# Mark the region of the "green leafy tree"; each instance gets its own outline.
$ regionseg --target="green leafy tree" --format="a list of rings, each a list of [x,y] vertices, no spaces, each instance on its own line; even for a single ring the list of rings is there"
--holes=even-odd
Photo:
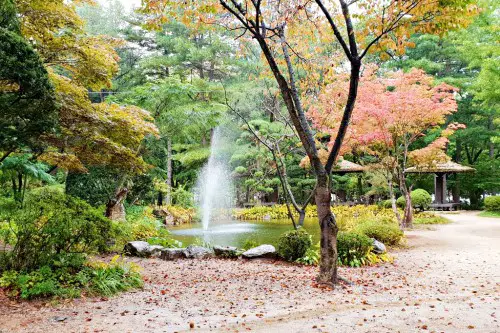
[[[49,81],[48,74],[43,65],[42,60],[27,40],[21,35],[19,23],[16,17],[16,9],[12,1],[5,0],[0,9],[0,107],[1,111],[0,116],[0,162],[12,153],[27,150],[34,150],[39,151],[43,149],[42,137],[54,131],[57,120],[57,109],[54,96],[54,90]]]

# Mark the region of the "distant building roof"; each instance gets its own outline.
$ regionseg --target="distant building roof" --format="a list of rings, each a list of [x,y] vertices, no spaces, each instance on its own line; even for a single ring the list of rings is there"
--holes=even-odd
[[[335,167],[332,168],[332,173],[357,173],[364,172],[365,168],[362,166],[358,164],[343,159],[339,161],[338,161]]]
[[[451,161],[444,163],[438,163],[434,165],[423,166],[411,167],[406,169],[404,173],[458,173],[473,172],[476,170],[470,167],[461,165]]]

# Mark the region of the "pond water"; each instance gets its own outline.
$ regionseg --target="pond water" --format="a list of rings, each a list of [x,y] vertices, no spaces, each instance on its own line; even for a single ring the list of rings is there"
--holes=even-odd
[[[271,244],[276,246],[280,235],[285,232],[294,229],[290,220],[256,221],[251,221],[229,220],[230,221],[211,222],[208,230],[203,230],[203,225],[199,223],[186,224],[179,226],[172,226],[168,228],[171,233],[173,238],[182,242],[184,246],[190,245],[200,239],[213,245],[233,246],[241,248],[247,239],[251,239],[260,244]],[[308,231],[313,237],[313,244],[319,243],[320,230],[319,225],[316,219],[306,219],[304,222],[304,229]]]

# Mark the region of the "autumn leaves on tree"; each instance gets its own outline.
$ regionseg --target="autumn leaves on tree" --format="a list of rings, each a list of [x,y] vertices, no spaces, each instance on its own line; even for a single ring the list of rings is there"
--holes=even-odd
[[[141,141],[148,135],[155,135],[157,131],[148,113],[136,107],[122,107],[118,105],[104,103],[92,104],[88,95],[88,89],[95,91],[110,87],[112,78],[118,71],[116,47],[120,45],[121,41],[105,36],[88,36],[83,30],[83,22],[75,11],[75,6],[72,2],[56,1],[21,0],[15,2],[15,10],[18,14],[21,35],[34,45],[47,72],[57,106],[57,132],[48,132],[38,138],[44,147],[40,149],[37,158],[51,165],[68,170],[81,171],[92,165],[111,165],[129,171],[143,170],[146,166],[137,152]],[[18,146],[14,152],[28,152]]]

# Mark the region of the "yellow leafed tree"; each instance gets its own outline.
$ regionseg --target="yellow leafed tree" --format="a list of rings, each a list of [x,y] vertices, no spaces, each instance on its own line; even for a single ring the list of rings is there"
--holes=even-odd
[[[111,88],[111,78],[118,72],[118,56],[114,49],[121,45],[122,41],[106,36],[87,36],[82,28],[84,23],[74,10],[77,4],[94,4],[89,0],[70,1],[58,0],[18,0],[16,3],[21,25],[21,32],[25,38],[31,41],[49,72],[50,79],[55,88],[55,96],[59,106],[59,128],[56,134],[44,137],[51,147],[40,155],[39,159],[51,164],[70,170],[85,171],[87,166],[98,165],[109,165],[129,171],[145,170],[146,165],[138,153],[141,141],[148,135],[157,135],[157,130],[147,112],[136,107],[123,107],[118,105],[105,103],[91,103],[87,90],[99,91],[104,88]]]

